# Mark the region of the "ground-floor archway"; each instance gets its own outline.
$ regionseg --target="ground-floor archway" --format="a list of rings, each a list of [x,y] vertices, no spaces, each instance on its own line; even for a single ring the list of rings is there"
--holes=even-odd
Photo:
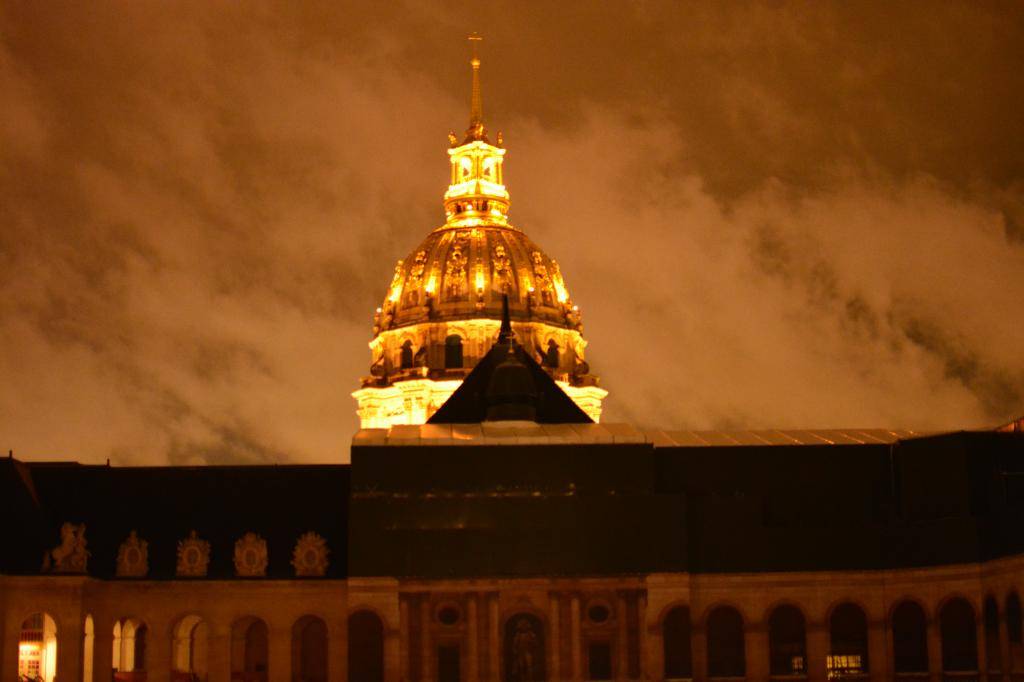
[[[269,633],[265,622],[259,618],[247,617],[235,622],[232,628],[231,653],[231,676],[233,682],[266,682],[268,678],[269,650]]]
[[[57,661],[57,629],[55,620],[47,613],[39,612],[32,614],[22,622],[19,638],[18,661],[18,671],[19,679],[38,680],[45,682],[53,682],[56,675]]]
[[[171,674],[172,682],[205,682],[208,676],[207,658],[208,640],[208,628],[204,620],[197,615],[189,615],[182,618],[175,627],[172,636],[172,665]]]
[[[137,618],[127,617],[116,621],[113,628],[113,644],[112,657],[113,679],[117,682],[145,682],[147,676],[146,671],[146,656],[149,632],[146,624]]]
[[[354,682],[383,682],[384,674],[384,647],[383,642],[384,632],[382,620],[373,611],[361,610],[350,615],[348,619],[348,651],[349,681]]]
[[[320,617],[306,615],[297,620],[292,629],[291,657],[292,663],[292,682],[326,682],[328,669],[328,640],[326,624]]]

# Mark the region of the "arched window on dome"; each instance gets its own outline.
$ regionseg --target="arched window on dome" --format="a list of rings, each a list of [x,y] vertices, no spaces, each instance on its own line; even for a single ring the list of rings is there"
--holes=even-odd
[[[414,356],[412,348],[412,342],[409,340],[405,340],[401,346],[400,355],[400,369],[406,369],[414,367]]]
[[[461,337],[453,334],[446,337],[445,342],[445,368],[463,368],[463,346]]]

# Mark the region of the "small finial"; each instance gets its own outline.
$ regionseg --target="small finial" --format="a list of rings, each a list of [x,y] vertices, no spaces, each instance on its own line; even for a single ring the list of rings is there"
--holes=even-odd
[[[510,318],[508,293],[504,293],[502,297],[502,319],[498,339],[498,343],[506,342],[514,338],[514,333],[511,326]]]
[[[13,449],[9,449],[9,455],[8,453],[9,459],[13,459]]]

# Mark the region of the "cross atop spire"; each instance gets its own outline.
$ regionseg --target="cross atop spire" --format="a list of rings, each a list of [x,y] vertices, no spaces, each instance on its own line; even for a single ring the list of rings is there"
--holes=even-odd
[[[478,47],[483,38],[474,32],[468,38],[471,49],[472,86],[471,95],[471,110],[470,123],[467,133],[466,141],[479,140],[487,141],[483,121],[483,115],[482,94],[480,80],[480,68],[481,62],[479,58]]]

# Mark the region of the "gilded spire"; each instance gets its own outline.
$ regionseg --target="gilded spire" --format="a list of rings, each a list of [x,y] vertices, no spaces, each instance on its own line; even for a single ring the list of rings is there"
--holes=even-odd
[[[467,133],[467,140],[486,140],[483,118],[482,94],[480,80],[480,67],[481,63],[478,52],[478,44],[482,41],[482,37],[475,33],[467,37],[470,43],[472,56],[470,62],[472,70],[471,111],[470,123]]]

